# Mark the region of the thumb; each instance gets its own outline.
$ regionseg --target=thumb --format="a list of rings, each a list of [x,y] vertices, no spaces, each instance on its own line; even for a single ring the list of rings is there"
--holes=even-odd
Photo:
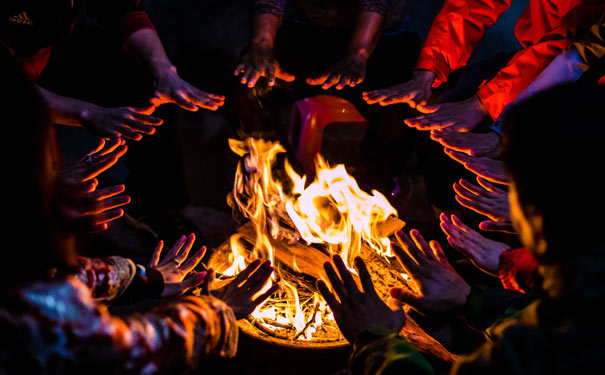
[[[428,105],[420,104],[420,103],[416,105],[416,109],[420,112],[426,114],[434,113],[440,109],[440,105]]]
[[[203,284],[205,280],[207,273],[205,272],[200,272],[202,273],[195,274],[184,280],[183,284],[184,288],[184,291],[197,287]]]
[[[412,307],[415,307],[419,305],[422,299],[423,298],[406,290],[401,288],[391,288],[390,293],[391,297],[409,305]]]
[[[295,80],[295,76],[294,75],[279,69],[276,74],[276,77],[284,81],[288,82],[292,82]]]

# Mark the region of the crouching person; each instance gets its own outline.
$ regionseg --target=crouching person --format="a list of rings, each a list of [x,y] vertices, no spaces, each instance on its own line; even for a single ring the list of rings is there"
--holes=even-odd
[[[352,275],[338,258],[324,266],[332,289],[322,282],[317,285],[334,311],[334,315],[344,335],[354,346],[351,362],[352,373],[369,374],[429,374],[434,372],[429,363],[398,333],[406,318],[397,302],[407,303],[420,313],[434,316],[452,314],[465,315],[470,323],[485,330],[489,340],[471,354],[459,357],[451,369],[452,374],[573,374],[601,372],[605,364],[605,327],[599,302],[605,298],[605,243],[602,233],[605,198],[602,186],[594,177],[605,160],[602,146],[605,139],[605,117],[602,109],[605,93],[603,89],[575,84],[553,88],[519,104],[508,113],[505,120],[503,149],[509,177],[512,220],[524,246],[530,250],[537,261],[542,283],[537,297],[505,290],[482,290],[468,284],[452,269],[437,241],[426,242],[418,232],[399,233],[394,249],[398,258],[417,286],[417,294],[396,288],[391,290],[392,299],[386,305],[374,292],[371,280],[361,260],[356,260],[361,288],[357,286]]]

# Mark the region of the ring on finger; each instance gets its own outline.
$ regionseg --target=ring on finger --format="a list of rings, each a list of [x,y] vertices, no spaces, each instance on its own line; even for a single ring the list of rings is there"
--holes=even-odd
[[[172,259],[171,262],[173,262],[178,266],[180,266],[181,262],[180,261],[176,259]]]
[[[91,155],[87,155],[84,160],[85,163],[90,163],[94,160],[93,159]]]

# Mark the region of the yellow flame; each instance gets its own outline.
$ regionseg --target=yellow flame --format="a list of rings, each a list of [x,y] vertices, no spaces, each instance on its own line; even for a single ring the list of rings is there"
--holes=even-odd
[[[229,139],[231,150],[243,158],[238,165],[233,188],[233,197],[238,210],[253,223],[256,236],[252,256],[245,257],[246,252],[237,235],[231,238],[231,266],[221,273],[225,275],[235,275],[245,268],[246,260],[259,258],[272,260],[281,284],[278,300],[271,298],[253,312],[252,316],[261,323],[271,321],[275,324],[292,326],[296,331],[296,339],[311,340],[325,320],[333,320],[333,315],[322,297],[316,293],[301,303],[297,282],[276,264],[271,239],[298,240],[302,238],[309,244],[325,244],[331,253],[341,255],[347,265],[359,254],[364,243],[381,255],[392,256],[388,237],[381,237],[377,225],[398,214],[384,196],[375,190],[369,194],[360,189],[354,178],[349,175],[343,164],[332,167],[320,156],[316,159],[316,178],[306,187],[307,177],[298,175],[286,159],[284,163],[286,192],[284,185],[273,173],[273,167],[279,154],[286,151],[278,142],[249,138],[244,141]],[[262,290],[267,290],[268,284]]]

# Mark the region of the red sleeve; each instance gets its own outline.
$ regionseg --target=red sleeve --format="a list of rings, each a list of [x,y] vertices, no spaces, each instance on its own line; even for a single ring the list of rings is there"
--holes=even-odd
[[[98,20],[102,24],[110,29],[114,29],[122,42],[135,32],[142,29],[148,28],[153,29],[153,25],[146,12],[141,0],[90,0],[88,3],[88,10],[90,15]]]
[[[451,72],[465,65],[474,49],[488,27],[495,23],[498,18],[510,7],[510,0],[446,0],[441,10],[433,22],[425,43],[420,53],[416,68],[433,71],[437,76],[433,86],[436,87],[446,81]]]
[[[120,38],[122,41],[126,39],[131,35],[137,31],[144,29],[151,29],[155,30],[153,25],[147,14],[144,10],[139,10],[128,13],[122,17],[118,25],[118,31]]]
[[[605,4],[592,0],[569,0],[555,4],[553,0],[531,0],[529,4],[518,19],[515,28],[515,34],[523,47],[495,77],[488,82],[484,82],[480,87],[477,94],[493,119],[497,119],[506,105],[511,102],[565,49],[570,45],[579,29],[589,28],[596,23],[605,8]]]
[[[504,251],[500,256],[498,270],[499,277],[505,289],[514,290],[524,293],[536,290],[541,286],[540,277],[538,271],[538,263],[528,249],[521,248],[519,249],[512,249]]]

